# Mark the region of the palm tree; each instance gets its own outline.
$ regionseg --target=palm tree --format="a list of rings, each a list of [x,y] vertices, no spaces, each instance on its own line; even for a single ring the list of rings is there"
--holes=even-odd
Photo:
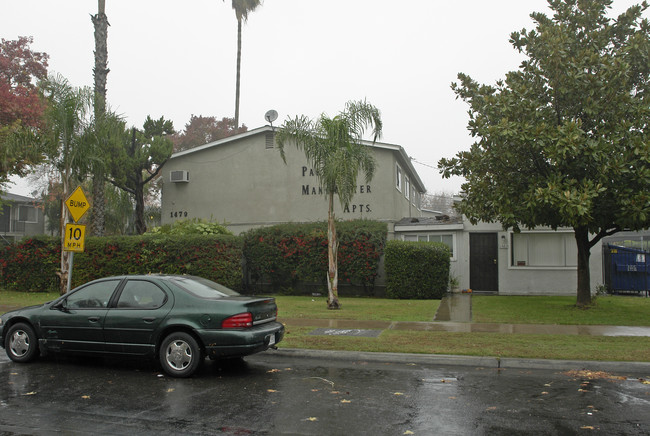
[[[373,143],[382,135],[382,123],[379,110],[365,101],[349,101],[344,110],[332,119],[323,114],[317,119],[311,120],[304,115],[284,122],[277,135],[277,145],[286,164],[284,146],[290,141],[305,154],[328,198],[328,309],[339,309],[337,256],[338,246],[335,223],[334,204],[334,195],[337,195],[342,206],[348,205],[354,195],[359,173],[363,171],[367,184],[372,179],[376,165],[371,149],[362,143],[366,128],[372,128]]]
[[[239,128],[239,110],[240,88],[241,51],[241,43],[242,39],[241,35],[242,27],[242,22],[246,22],[248,17],[248,13],[253,11],[263,2],[260,0],[232,0],[232,7],[235,11],[236,16],[238,23],[237,54],[236,90],[235,109],[235,129]]]
[[[85,176],[86,156],[83,138],[88,125],[88,113],[91,107],[92,95],[89,88],[73,88],[62,75],[49,77],[43,84],[43,92],[48,104],[46,112],[46,122],[47,128],[44,133],[45,153],[50,163],[60,177],[62,189],[62,198],[66,199],[71,192],[73,180],[80,180]],[[61,295],[66,291],[70,252],[63,250],[63,237],[62,239],[61,262]],[[64,234],[65,224],[69,222],[70,217],[64,201],[61,201],[61,220],[60,235]]]
[[[106,108],[106,85],[108,71],[107,34],[109,25],[105,11],[105,0],[98,0],[98,13],[90,17],[94,26],[95,48],[94,54],[95,58],[95,66],[93,70],[94,78],[94,90],[95,96],[94,111],[95,121],[103,119]],[[93,207],[91,211],[92,234],[96,236],[103,236],[105,231],[105,170],[102,161],[99,160],[95,162],[93,170]]]

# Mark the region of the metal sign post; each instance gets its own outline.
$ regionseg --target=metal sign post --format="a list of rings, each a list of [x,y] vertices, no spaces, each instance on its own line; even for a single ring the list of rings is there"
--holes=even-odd
[[[64,243],[63,250],[71,252],[70,254],[69,269],[67,279],[67,286],[66,293],[70,291],[74,259],[74,252],[84,252],[85,229],[85,225],[76,224],[88,210],[90,205],[80,185],[66,200],[65,203],[75,224],[66,223],[64,238]]]

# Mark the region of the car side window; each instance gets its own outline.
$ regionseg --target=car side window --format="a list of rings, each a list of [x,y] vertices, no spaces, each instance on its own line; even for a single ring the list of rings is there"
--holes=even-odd
[[[71,309],[91,309],[104,308],[108,307],[108,303],[120,280],[109,280],[91,284],[73,293],[66,298],[66,308]]]
[[[166,294],[156,285],[148,281],[142,280],[129,280],[124,287],[117,303],[117,308],[154,309],[161,307],[166,302]]]

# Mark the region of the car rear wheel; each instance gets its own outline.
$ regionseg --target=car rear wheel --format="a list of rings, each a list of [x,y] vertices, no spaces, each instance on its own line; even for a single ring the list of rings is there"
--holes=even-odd
[[[160,362],[165,373],[173,377],[190,377],[198,368],[202,360],[202,356],[200,347],[194,337],[184,332],[176,332],[167,336],[162,342],[159,355]]]
[[[8,357],[13,361],[23,363],[29,362],[37,357],[38,353],[38,339],[33,329],[30,325],[23,323],[17,323],[11,327],[7,333],[5,340],[5,347]]]

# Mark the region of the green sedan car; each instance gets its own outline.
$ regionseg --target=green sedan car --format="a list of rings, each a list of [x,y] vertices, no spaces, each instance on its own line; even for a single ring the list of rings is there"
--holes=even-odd
[[[157,358],[166,374],[176,377],[189,377],[195,372],[206,356],[212,359],[220,359],[244,356],[274,348],[284,335],[284,326],[276,321],[277,307],[273,298],[243,296],[228,288],[200,277],[164,275],[131,275],[99,279],[81,286],[51,302],[6,313],[0,317],[0,336],[8,357],[15,362],[28,362],[47,352],[144,356]]]

